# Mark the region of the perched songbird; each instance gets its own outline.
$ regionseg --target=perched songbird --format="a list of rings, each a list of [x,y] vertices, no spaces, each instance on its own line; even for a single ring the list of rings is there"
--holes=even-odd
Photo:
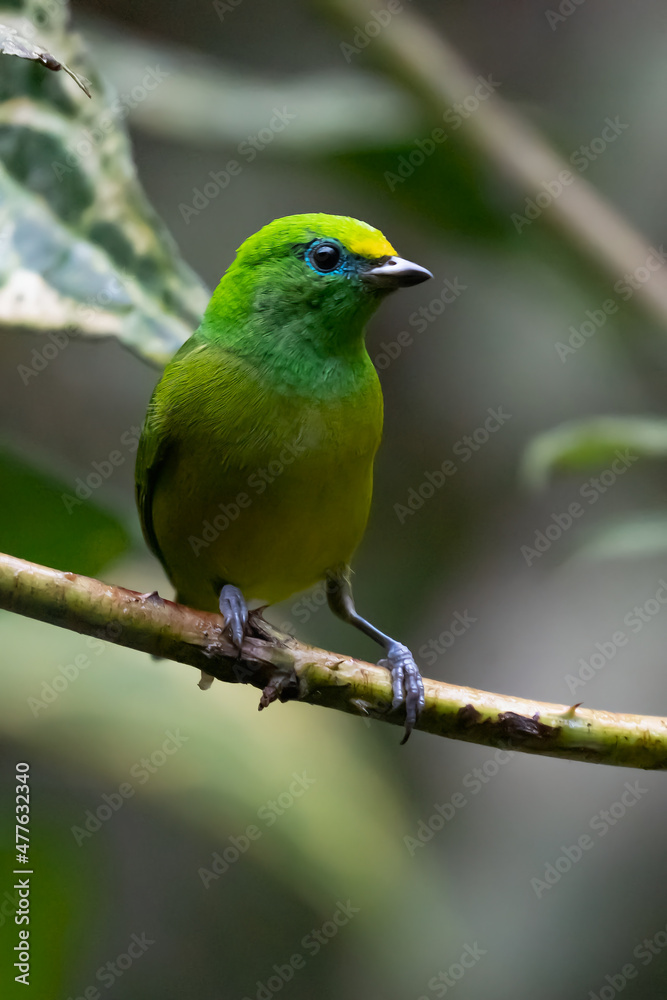
[[[351,218],[309,213],[275,220],[244,242],[214,293],[199,327],[168,365],[151,399],[138,451],[136,473],[137,498],[145,537],[176,589],[176,600],[199,609],[221,611],[234,644],[240,649],[248,622],[248,601],[277,602],[324,579],[332,611],[384,647],[384,664],[391,670],[394,708],[406,704],[406,739],[424,702],[422,677],[409,650],[362,618],[355,610],[350,583],[350,560],[365,530],[371,503],[373,463],[382,433],[383,403],[379,380],[364,343],[365,323],[390,291],[427,280],[431,272],[401,258],[378,230]]]

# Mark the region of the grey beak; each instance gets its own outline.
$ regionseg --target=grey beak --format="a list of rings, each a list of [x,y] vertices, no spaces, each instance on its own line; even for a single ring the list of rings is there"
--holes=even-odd
[[[362,280],[376,288],[393,289],[415,285],[433,277],[430,271],[416,264],[399,257],[392,256],[383,263],[370,268],[362,273]]]

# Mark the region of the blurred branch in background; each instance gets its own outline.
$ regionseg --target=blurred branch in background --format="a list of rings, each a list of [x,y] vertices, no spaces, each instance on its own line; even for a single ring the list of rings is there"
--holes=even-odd
[[[656,253],[630,224],[544,140],[540,133],[501,97],[492,92],[477,104],[473,113],[460,116],[460,133],[481,153],[484,158],[536,205],[534,218],[541,217],[559,231],[560,235],[614,281],[645,267]],[[445,109],[473,100],[481,79],[423,17],[398,5],[400,12],[383,11],[378,15],[369,0],[318,0],[318,5],[345,28],[349,47],[373,61],[390,77],[415,95],[433,120],[441,123]],[[648,314],[667,328],[667,273],[651,267],[651,279],[638,286],[636,300]]]
[[[525,226],[542,217],[600,273],[614,282],[648,268],[651,280],[636,281],[635,302],[667,328],[667,278],[662,251],[654,249],[497,91],[502,82],[487,79],[483,99],[476,99],[482,78],[417,14],[407,9],[374,11],[368,0],[318,0],[317,6],[341,24],[341,70],[310,74],[280,82],[227,68],[177,47],[129,40],[93,20],[87,34],[94,42],[95,66],[74,37],[65,35],[65,15],[61,13],[44,31],[44,41],[56,45],[89,73],[98,93],[88,109],[70,103],[66,128],[60,106],[47,116],[24,100],[20,110],[9,101],[3,116],[17,154],[5,157],[7,196],[4,224],[0,205],[0,227],[18,238],[24,227],[8,204],[18,204],[36,184],[16,170],[20,146],[22,163],[42,160],[42,190],[55,216],[48,221],[53,233],[61,227],[63,247],[70,241],[78,222],[68,201],[69,218],[62,218],[63,195],[76,195],[90,232],[85,250],[97,275],[83,293],[45,263],[30,266],[9,254],[5,290],[0,290],[0,316],[6,325],[45,330],[49,321],[39,314],[39,299],[54,328],[90,335],[114,334],[135,350],[159,364],[186,336],[183,326],[196,326],[207,292],[179,258],[174,245],[138,189],[122,119],[126,117],[147,132],[189,144],[246,146],[253,157],[279,134],[281,153],[320,154],[377,150],[413,139],[417,123],[441,123],[458,105],[457,136],[527,199]],[[139,66],[148,67],[150,101],[118,97],[97,68],[122,90]],[[89,329],[70,299],[83,297],[87,306],[107,305],[106,315]],[[352,66],[348,50],[376,65],[389,79],[383,80]],[[81,127],[90,147],[85,156],[71,155]],[[153,279],[152,296],[135,279],[138,272]],[[17,94],[27,82],[13,73],[12,92]],[[273,130],[265,109],[273,105],[279,120]],[[88,203],[95,188],[102,192],[94,207]],[[28,286],[34,303],[31,312],[26,306]],[[34,198],[23,214],[36,213]],[[523,217],[519,211],[512,216],[516,228]],[[40,141],[25,148],[32,134]],[[26,31],[26,20],[17,19],[18,27]],[[159,233],[160,256],[152,229]],[[106,284],[101,280],[106,270],[112,273]]]
[[[0,608],[142,651],[192,665],[228,683],[246,682],[263,689],[260,709],[275,700],[297,700],[403,726],[401,716],[390,712],[391,686],[388,672],[381,667],[301,644],[294,639],[264,640],[247,636],[240,659],[224,634],[222,617],[183,607],[154,595],[143,595],[84,577],[43,567],[6,555],[0,555]],[[658,770],[667,769],[667,719],[617,714],[531,701],[425,680],[426,706],[415,728],[433,734],[496,747],[573,760]]]
[[[132,124],[146,133],[196,147],[236,146],[267,127],[267,109],[276,106],[291,115],[287,128],[279,130],[281,153],[307,155],[377,147],[411,138],[415,119],[419,114],[419,104],[399,85],[392,85],[370,72],[342,67],[340,71],[326,70],[274,80],[174,46],[126,38],[98,18],[85,18],[86,37],[107,78],[121,91],[139,66],[159,64],[164,80],[148,102],[138,102],[129,115]]]

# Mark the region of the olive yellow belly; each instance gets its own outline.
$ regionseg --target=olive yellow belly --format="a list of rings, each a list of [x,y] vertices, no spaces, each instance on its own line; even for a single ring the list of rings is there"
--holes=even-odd
[[[219,401],[203,396],[196,415],[186,423],[180,422],[178,439],[164,461],[152,498],[153,526],[163,561],[181,602],[206,610],[216,610],[221,586],[228,582],[240,587],[246,599],[272,604],[314,584],[332,569],[348,563],[363,534],[371,503],[373,459],[381,436],[382,406],[380,391],[373,384],[371,395],[333,400],[266,400],[241,425],[220,413]]]

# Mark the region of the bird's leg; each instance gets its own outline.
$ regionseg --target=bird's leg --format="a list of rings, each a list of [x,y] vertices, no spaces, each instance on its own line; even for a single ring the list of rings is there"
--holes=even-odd
[[[220,591],[219,600],[219,610],[225,621],[225,628],[240,655],[241,650],[248,623],[249,613],[246,601],[240,589],[232,584],[225,584]]]
[[[241,590],[234,585],[228,584],[222,587],[219,597],[219,609],[225,620],[225,630],[229,634],[240,655],[243,639],[248,635],[267,640],[276,639],[281,633],[262,617],[262,613],[268,605],[253,609],[249,609]]]
[[[402,743],[406,742],[424,706],[424,687],[419,669],[410,651],[406,646],[383,633],[358,614],[355,608],[350,581],[346,571],[327,577],[327,596],[330,609],[342,620],[354,626],[371,638],[385,649],[387,657],[378,663],[388,668],[391,674],[393,695],[392,706],[394,710],[404,704],[406,712],[405,735]]]
[[[237,654],[240,658],[243,640],[247,629],[249,613],[245,599],[240,589],[230,584],[222,585],[219,597],[219,608],[225,622],[224,629],[228,634],[237,651]],[[203,690],[208,690],[214,681],[215,677],[202,669],[199,687]],[[241,676],[241,664],[235,670],[239,682],[243,682],[247,679],[246,675]]]
[[[247,634],[274,642],[282,635],[263,619],[261,612],[264,608],[249,611],[244,595],[239,588],[231,584],[226,584],[221,589],[219,599],[220,611],[225,621],[224,629],[230,634],[233,643],[237,648],[239,658],[233,670],[239,683],[247,683],[255,672],[255,668],[241,658],[243,640]],[[259,706],[260,710],[269,706],[276,699],[284,701],[298,696],[298,679],[294,670],[292,658],[286,655],[282,667],[276,659],[276,671],[263,689]],[[202,682],[206,675],[202,672]]]
[[[225,622],[224,629],[229,635],[232,642],[236,648],[239,661],[234,669],[235,674],[238,682],[245,683],[253,672],[248,666],[240,661],[243,641],[248,628],[249,612],[245,599],[240,589],[230,584],[225,584],[221,588],[219,596],[219,608]],[[214,677],[202,670],[199,686],[202,690],[207,690],[213,682]]]

